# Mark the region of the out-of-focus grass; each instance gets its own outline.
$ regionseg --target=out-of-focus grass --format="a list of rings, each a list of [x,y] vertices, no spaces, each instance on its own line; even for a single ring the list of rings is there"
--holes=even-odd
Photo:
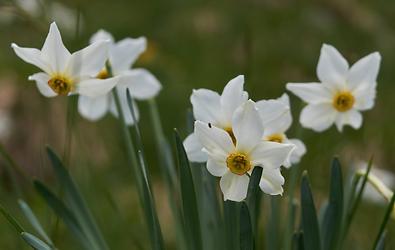
[[[186,110],[190,107],[189,96],[193,88],[208,88],[220,91],[226,82],[238,74],[246,74],[246,88],[253,99],[276,98],[284,92],[286,82],[311,82],[317,80],[315,70],[322,43],[329,43],[338,48],[351,63],[373,51],[379,51],[383,58],[378,81],[377,101],[374,109],[365,113],[363,127],[357,131],[347,127],[341,135],[335,128],[320,134],[297,128],[298,115],[303,104],[292,95],[292,109],[295,123],[289,136],[301,136],[309,150],[301,163],[302,169],[308,169],[315,197],[321,201],[326,195],[331,157],[338,154],[346,170],[354,160],[368,160],[373,153],[376,165],[395,172],[395,118],[393,109],[395,88],[392,68],[395,62],[395,26],[393,20],[395,12],[395,2],[381,0],[377,1],[278,1],[274,0],[190,1],[116,1],[63,1],[68,6],[81,12],[83,19],[83,26],[78,37],[72,32],[64,35],[64,42],[73,51],[86,45],[90,36],[100,28],[110,31],[118,39],[128,36],[147,36],[149,43],[149,49],[138,62],[137,66],[146,67],[159,78],[164,87],[158,98],[159,106],[166,134],[170,136],[173,126],[185,132]],[[130,173],[126,165],[120,130],[115,119],[109,116],[97,123],[86,122],[77,114],[73,134],[73,149],[70,169],[80,185],[112,248],[116,249],[147,248],[145,227],[141,218],[137,196],[133,190]],[[16,88],[13,105],[8,108],[13,120],[12,133],[4,143],[21,166],[33,176],[45,180],[55,186],[43,149],[46,143],[53,145],[59,152],[63,152],[66,123],[66,98],[48,99],[40,96],[34,85],[26,80],[28,75],[38,70],[16,58],[9,46],[11,42],[30,47],[40,47],[47,33],[47,24],[44,20],[33,21],[22,15],[10,23],[0,23],[0,93],[8,85]],[[138,103],[141,110],[141,127],[149,165],[154,174],[155,194],[161,213],[160,217],[168,246],[174,246],[174,235],[164,187],[157,172],[158,165],[150,121],[145,103]],[[366,205],[359,211],[351,230],[351,238],[360,250],[374,241],[373,229],[378,228],[385,209],[375,205]],[[27,199],[52,233],[61,249],[76,249],[65,228],[53,229],[54,215],[25,183],[23,187],[28,193]],[[10,227],[0,218],[0,249],[24,249]],[[4,174],[0,186],[0,201],[16,213],[16,200]],[[394,232],[394,222],[389,227]]]

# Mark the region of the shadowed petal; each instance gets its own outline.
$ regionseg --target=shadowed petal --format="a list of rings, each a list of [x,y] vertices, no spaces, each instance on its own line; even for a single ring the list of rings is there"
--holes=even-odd
[[[53,97],[57,96],[57,93],[56,93],[49,87],[48,82],[50,78],[50,77],[48,74],[44,73],[40,72],[42,73],[37,73],[30,76],[29,77],[28,79],[34,81],[36,81],[37,88],[38,88],[41,94],[47,97]]]
[[[194,162],[206,162],[208,156],[206,152],[202,151],[203,147],[196,135],[192,133],[184,140],[183,145],[186,151],[189,161]]]
[[[148,71],[144,69],[135,69],[126,71],[120,76],[119,87],[129,88],[132,96],[136,99],[140,100],[144,100],[149,99],[154,97],[158,94],[162,87],[160,83],[155,76]]]
[[[229,171],[224,175],[223,175],[220,181],[220,187],[222,191],[224,196],[224,200],[229,200],[239,202],[245,199],[247,195],[248,186],[249,182],[249,177],[246,175],[239,176],[234,174]]]
[[[259,185],[262,191],[270,195],[282,195],[283,191],[283,187],[285,180],[281,173],[280,169],[272,169],[264,168],[263,170],[261,179]]]
[[[323,131],[329,128],[334,122],[338,113],[331,104],[315,104],[313,105],[309,105],[304,108],[301,113],[300,118],[300,122],[304,128],[310,128],[317,132]]]
[[[93,98],[84,96],[79,96],[78,103],[78,110],[81,116],[91,121],[96,121],[100,119],[105,116],[105,115],[109,109],[109,102],[110,98],[109,98],[108,94]]]

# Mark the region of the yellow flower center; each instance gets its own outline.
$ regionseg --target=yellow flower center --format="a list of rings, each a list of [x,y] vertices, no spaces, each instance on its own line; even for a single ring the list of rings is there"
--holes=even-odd
[[[275,134],[274,134],[267,136],[266,140],[269,141],[273,142],[282,143],[284,140],[285,139],[283,134],[277,133]]]
[[[109,74],[106,68],[103,68],[98,74],[96,77],[96,78],[101,79],[107,79],[109,76]]]
[[[64,76],[60,75],[56,75],[52,77],[48,82],[49,87],[56,93],[59,95],[63,95],[65,96],[73,90],[73,82],[68,78]]]
[[[235,136],[231,127],[227,127],[229,128],[225,128],[225,130],[230,136],[234,145],[236,145],[236,140]]]
[[[342,112],[344,112],[350,110],[353,106],[355,102],[355,98],[354,97],[350,92],[346,91],[342,92],[338,92],[340,93],[336,94],[333,100],[333,105],[337,111]]]
[[[231,153],[227,158],[226,160],[227,166],[231,172],[238,175],[242,175],[246,173],[251,169],[251,165],[250,160],[249,160],[247,155],[243,154],[244,153],[234,152],[236,153]]]

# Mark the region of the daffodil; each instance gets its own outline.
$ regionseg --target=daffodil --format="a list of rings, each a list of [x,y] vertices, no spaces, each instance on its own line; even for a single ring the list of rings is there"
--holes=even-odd
[[[207,168],[210,173],[215,176],[221,177],[220,186],[224,196],[224,200],[241,201],[246,198],[249,180],[249,176],[255,167],[259,166],[263,168],[262,177],[260,183],[260,188],[266,193],[272,195],[277,195],[282,194],[284,181],[280,171],[280,166],[286,161],[295,146],[262,140],[262,136],[263,126],[254,102],[249,100],[236,109],[233,113],[231,122],[232,126],[233,136],[225,130],[207,122],[203,122],[199,120],[195,122],[195,134],[197,138],[203,146],[203,150],[208,154]]]
[[[146,39],[142,37],[136,39],[130,38],[126,38],[120,41],[115,42],[111,34],[101,29],[91,37],[91,43],[106,40],[110,41],[109,50],[109,61],[112,71],[112,75],[119,78],[116,88],[117,93],[120,99],[121,107],[126,122],[129,126],[134,123],[127,101],[126,91],[129,89],[132,97],[138,100],[145,100],[155,97],[161,89],[161,85],[157,79],[151,73],[146,70],[141,68],[131,69],[132,65],[146,48]],[[87,119],[95,121],[103,117],[109,111],[116,116],[119,116],[111,93],[93,98],[82,96],[79,99],[78,109],[80,114]],[[104,66],[95,77],[108,80],[109,74]],[[138,112],[136,103],[134,103],[136,118],[138,120]]]
[[[287,94],[283,94],[280,98],[276,99],[258,101],[256,104],[263,124],[263,140],[286,144],[290,144],[296,146],[289,158],[283,165],[288,168],[293,164],[295,164],[299,162],[301,158],[306,152],[306,148],[304,144],[301,140],[297,139],[289,139],[286,134],[292,123],[292,116],[291,114],[289,98]]]
[[[310,128],[318,132],[326,130],[335,122],[337,129],[341,132],[344,125],[349,125],[355,129],[361,128],[362,122],[362,116],[360,112],[368,110],[373,108],[376,94],[377,77],[380,65],[381,57],[378,52],[371,53],[358,61],[350,67],[348,63],[340,53],[332,46],[323,44],[317,68],[317,75],[321,83],[288,83],[286,88],[299,97],[308,104],[301,112],[300,121],[303,127]]]
[[[218,128],[225,130],[231,137],[233,141],[235,139],[233,134],[232,121],[233,114],[238,107],[246,101],[248,100],[248,93],[243,89],[244,83],[244,75],[239,75],[227,83],[221,95],[214,91],[206,89],[201,89],[193,90],[193,92],[190,99],[193,107],[193,114],[195,119],[212,125]],[[184,144],[189,160],[195,162],[207,162],[207,156],[206,152],[202,151],[203,146],[201,144],[194,133],[192,133],[185,139]]]
[[[40,68],[43,72],[37,73],[29,76],[29,80],[35,80],[40,93],[47,97],[53,97],[59,95],[79,94],[83,96],[94,97],[108,93],[115,85],[118,79],[108,79],[104,80],[92,78],[97,75],[104,66],[108,56],[108,48],[109,42],[104,40],[93,44],[83,49],[71,54],[64,45],[59,31],[55,23],[50,24],[49,33],[41,50],[33,48],[24,48],[20,47],[14,43],[11,45],[17,55],[23,60]]]

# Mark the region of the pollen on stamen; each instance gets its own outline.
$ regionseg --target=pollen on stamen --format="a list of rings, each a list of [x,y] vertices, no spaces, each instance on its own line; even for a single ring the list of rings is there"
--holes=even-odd
[[[65,96],[69,94],[72,91],[73,87],[72,81],[66,77],[59,75],[51,78],[48,82],[49,87],[56,93],[59,95],[63,95]]]
[[[109,74],[106,68],[103,68],[98,74],[96,77],[96,78],[101,79],[107,79],[109,76]]]
[[[239,175],[243,175],[248,172],[251,168],[252,166],[248,156],[242,153],[236,152],[237,153],[232,153],[228,156],[226,160],[227,166],[232,173]]]
[[[342,112],[344,112],[350,110],[353,106],[355,102],[355,98],[354,97],[350,92],[346,91],[344,92],[340,92],[334,96],[333,105],[337,111]]]

